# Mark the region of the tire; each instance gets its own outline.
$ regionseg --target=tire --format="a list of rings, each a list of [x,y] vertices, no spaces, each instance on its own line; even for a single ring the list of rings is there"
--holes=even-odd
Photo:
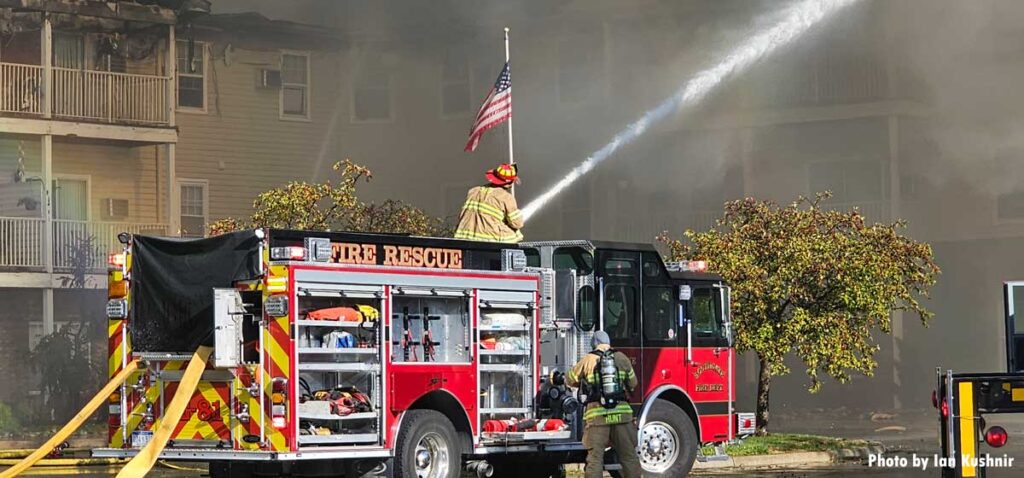
[[[698,450],[698,440],[694,424],[688,415],[678,406],[666,400],[656,399],[649,412],[646,421],[640,431],[640,439],[638,443],[638,451],[645,478],[677,478],[686,476],[690,471],[696,459]]]
[[[456,432],[451,422],[442,414],[433,410],[408,410],[402,420],[402,427],[397,435],[394,464],[394,478],[459,478],[462,466],[462,453]]]

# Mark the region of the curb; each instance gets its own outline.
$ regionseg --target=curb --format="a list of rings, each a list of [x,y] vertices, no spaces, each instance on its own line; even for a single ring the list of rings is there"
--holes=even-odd
[[[869,455],[885,453],[885,447],[880,444],[874,444],[862,447],[847,448],[831,451],[783,453],[778,454],[729,457],[723,460],[709,461],[699,461],[694,464],[693,470],[698,471],[704,470],[737,469],[750,469],[819,466],[825,466],[841,462],[858,461],[866,460]]]

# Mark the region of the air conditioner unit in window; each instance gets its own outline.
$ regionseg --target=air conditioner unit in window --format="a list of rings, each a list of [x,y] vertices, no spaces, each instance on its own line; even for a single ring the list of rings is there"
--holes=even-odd
[[[121,199],[107,198],[105,201],[103,213],[104,219],[121,219],[129,217],[129,201],[126,199]]]
[[[260,69],[262,70],[258,70],[259,74],[257,85],[260,88],[272,89],[273,88],[280,88],[282,83],[281,74],[281,70]]]

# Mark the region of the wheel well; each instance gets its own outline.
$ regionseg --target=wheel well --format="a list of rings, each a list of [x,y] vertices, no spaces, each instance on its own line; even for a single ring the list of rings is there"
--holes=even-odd
[[[662,399],[670,402],[680,407],[690,418],[694,425],[699,442],[701,436],[700,429],[700,424],[696,410],[694,405],[687,395],[679,389],[667,389],[656,397],[656,399]]]
[[[417,399],[409,408],[410,410],[415,409],[426,409],[438,411],[448,417],[452,423],[460,439],[463,452],[469,452],[472,448],[472,430],[466,410],[451,393],[441,390],[436,390]]]

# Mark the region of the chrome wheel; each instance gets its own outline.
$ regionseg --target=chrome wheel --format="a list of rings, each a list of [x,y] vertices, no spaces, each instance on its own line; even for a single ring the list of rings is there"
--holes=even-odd
[[[450,464],[449,449],[448,445],[442,436],[434,432],[429,432],[422,437],[417,444],[415,450],[415,471],[417,478],[440,478],[448,476]]]
[[[638,453],[643,469],[653,473],[661,473],[671,468],[678,458],[680,450],[680,441],[677,433],[674,428],[663,422],[657,421],[646,423],[641,430]]]

